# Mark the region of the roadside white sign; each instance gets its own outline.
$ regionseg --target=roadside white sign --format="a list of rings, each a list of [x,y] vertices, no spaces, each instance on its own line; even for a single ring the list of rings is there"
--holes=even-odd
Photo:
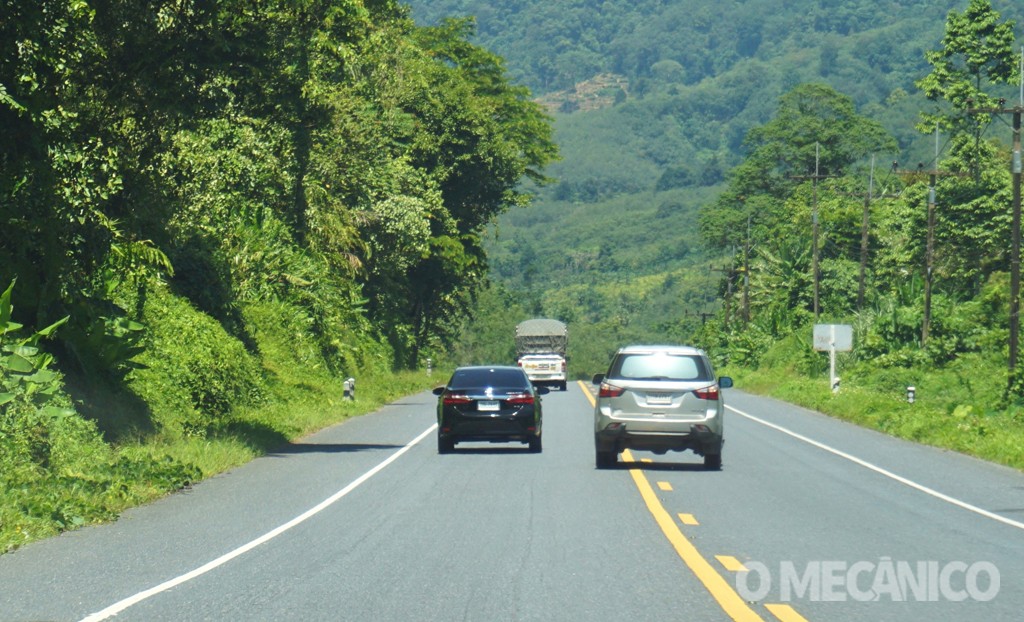
[[[814,324],[813,341],[813,346],[816,351],[852,351],[853,336],[852,325],[839,324]]]
[[[815,324],[813,335],[813,346],[816,351],[829,351],[830,361],[830,386],[833,393],[839,393],[839,379],[836,373],[836,351],[852,351],[852,326],[839,324]]]

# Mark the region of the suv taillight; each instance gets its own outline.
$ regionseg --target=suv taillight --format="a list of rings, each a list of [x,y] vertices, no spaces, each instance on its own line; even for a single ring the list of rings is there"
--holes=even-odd
[[[719,389],[718,385],[713,385],[711,386],[696,390],[694,392],[697,397],[706,400],[717,401],[719,398]]]
[[[625,389],[603,382],[599,388],[599,393],[598,397],[600,398],[619,397],[624,393]]]

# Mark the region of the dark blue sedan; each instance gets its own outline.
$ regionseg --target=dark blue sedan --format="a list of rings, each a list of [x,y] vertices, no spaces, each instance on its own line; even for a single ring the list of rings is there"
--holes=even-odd
[[[442,454],[452,452],[456,443],[466,441],[501,442],[519,442],[528,444],[530,452],[539,453],[542,449],[542,412],[540,396],[550,392],[546,387],[535,387],[521,368],[514,366],[471,366],[457,368],[446,385],[432,390],[438,397],[437,413],[438,425],[438,452]]]

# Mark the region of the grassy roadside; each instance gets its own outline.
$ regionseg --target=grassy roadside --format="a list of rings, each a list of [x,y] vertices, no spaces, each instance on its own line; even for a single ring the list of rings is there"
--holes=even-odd
[[[391,351],[372,337],[342,328],[326,347],[324,335],[310,329],[312,319],[294,306],[280,301],[243,305],[244,335],[227,331],[224,324],[197,310],[165,288],[153,288],[144,302],[142,321],[147,327],[145,345],[121,378],[82,374],[71,364],[50,374],[56,390],[42,406],[25,397],[0,404],[0,553],[79,527],[112,520],[127,508],[140,505],[237,466],[327,426],[370,412],[389,402],[443,382],[445,370],[393,371]],[[349,373],[356,378],[356,401],[343,399],[343,381]],[[335,351],[330,365],[324,349]]]
[[[160,433],[122,441],[111,446],[83,443],[63,450],[72,456],[53,457],[63,465],[54,474],[26,473],[20,484],[0,490],[0,554],[63,531],[115,519],[122,511],[154,500],[206,478],[230,470],[283,445],[346,419],[367,414],[394,400],[443,382],[444,374],[436,369],[431,377],[423,371],[407,371],[366,377],[357,382],[356,401],[343,400],[342,379],[323,375],[305,375],[302,383],[277,382],[271,389],[273,397],[262,405],[239,408],[207,434],[180,435]]]
[[[733,376],[737,389],[779,399],[900,438],[955,451],[1024,471],[1024,409],[1019,405],[1000,406],[1005,377],[993,363],[980,357],[969,356],[954,366],[922,373],[907,369],[865,372],[861,366],[839,374],[842,379],[841,390],[836,395],[830,391],[827,377],[809,378],[792,369],[774,367],[755,370],[734,367],[721,369],[720,374]],[[911,405],[906,398],[906,386],[915,386],[915,401]]]
[[[357,384],[356,400],[343,399],[342,378],[325,379],[316,384],[289,388],[285,398],[264,406],[244,409],[224,425],[222,430],[204,437],[166,438],[158,437],[147,441],[120,446],[119,451],[125,454],[165,458],[196,466],[205,477],[231,469],[307,435],[350,418],[370,413],[399,398],[429,388],[442,381],[437,371],[431,376],[422,371],[402,371],[386,376],[362,378]]]

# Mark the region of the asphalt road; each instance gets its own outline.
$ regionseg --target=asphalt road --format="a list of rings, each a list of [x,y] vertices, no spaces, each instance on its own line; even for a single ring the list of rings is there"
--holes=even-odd
[[[1024,474],[951,453],[899,441],[778,402],[728,389],[724,469],[708,473],[693,454],[633,453],[614,470],[595,470],[587,384],[545,396],[544,452],[532,455],[521,445],[460,444],[453,455],[436,454],[432,394],[418,394],[315,435],[294,446],[125,515],[114,524],[83,529],[0,556],[0,621],[157,620],[778,620],[789,621],[898,620],[1019,620],[1024,609]]]

